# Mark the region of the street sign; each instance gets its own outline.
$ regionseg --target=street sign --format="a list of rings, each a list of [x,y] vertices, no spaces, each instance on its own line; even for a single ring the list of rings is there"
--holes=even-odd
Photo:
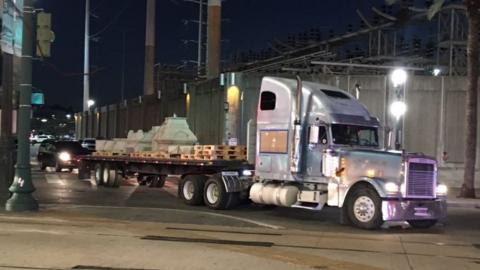
[[[3,52],[10,54],[14,54],[18,56],[21,56],[23,34],[23,0],[4,0],[2,7],[2,20],[1,43],[1,47]]]
[[[44,95],[43,93],[35,92],[36,93],[32,93],[31,100],[31,104],[34,105],[44,105]]]

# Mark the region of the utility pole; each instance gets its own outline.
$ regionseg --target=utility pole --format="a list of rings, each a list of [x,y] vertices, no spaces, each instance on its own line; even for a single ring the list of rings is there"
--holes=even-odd
[[[221,0],[208,0],[208,9],[207,42],[207,79],[217,78],[220,73],[221,42]]]
[[[1,90],[2,94],[1,105],[1,121],[0,144],[0,204],[4,205],[10,196],[9,187],[13,183],[14,173],[15,147],[14,140],[12,133],[13,114],[12,110],[13,106],[13,100],[12,100],[14,85],[14,54],[19,53],[19,48],[21,48],[21,43],[13,36],[6,33],[16,33],[16,27],[19,27],[20,13],[17,9],[24,8],[20,6],[13,6],[14,3],[5,0],[0,2],[3,7],[3,17],[2,26],[4,33],[2,33],[2,85]]]
[[[33,21],[34,15],[34,11],[33,0],[24,0],[23,23],[23,40],[21,61],[20,84],[19,90],[20,94],[20,99],[18,113],[18,130],[17,134],[18,142],[18,154],[14,180],[9,190],[13,193],[12,197],[8,200],[5,207],[7,211],[38,211],[38,203],[31,194],[35,191],[31,177],[30,154],[29,134],[31,129],[31,100],[32,78],[32,61],[34,37],[34,25]]]
[[[203,0],[199,0],[199,10],[198,29],[198,36],[197,63],[197,75],[199,78],[201,74],[202,60],[202,49],[203,41],[202,43],[203,36],[202,38],[203,32]]]
[[[13,55],[2,51],[2,85],[1,116],[0,150],[0,203],[3,205],[9,197],[10,195],[8,188],[12,183],[14,175],[14,158],[15,148],[12,135],[12,103],[13,81]]]
[[[152,95],[155,93],[154,88],[154,72],[155,50],[155,26],[156,0],[147,0],[146,11],[147,14],[146,19],[146,29],[145,52],[145,59],[144,82],[144,95]]]
[[[122,61],[121,84],[121,101],[122,103],[125,99],[125,75],[126,57],[126,31],[125,29],[122,33]]]
[[[89,109],[88,102],[90,98],[90,82],[89,77],[90,73],[89,64],[89,49],[90,27],[90,0],[84,0],[86,1],[85,12],[85,26],[84,49],[84,81],[83,104],[83,111],[88,111]]]

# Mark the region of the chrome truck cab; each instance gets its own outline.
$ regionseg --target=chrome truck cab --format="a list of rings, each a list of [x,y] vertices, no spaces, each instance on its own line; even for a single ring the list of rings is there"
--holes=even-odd
[[[341,207],[344,218],[362,228],[377,228],[385,221],[408,221],[413,227],[429,227],[446,215],[445,187],[437,184],[437,168],[435,159],[424,156],[391,151],[381,150],[378,131],[379,121],[370,115],[367,109],[350,94],[335,87],[317,83],[274,77],[265,77],[262,82],[257,113],[257,139],[255,173],[255,181],[250,190],[250,199],[257,203],[320,210],[326,205]]]

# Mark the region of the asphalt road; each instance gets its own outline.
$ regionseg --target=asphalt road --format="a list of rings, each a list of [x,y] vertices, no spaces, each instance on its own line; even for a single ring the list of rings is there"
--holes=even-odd
[[[118,189],[95,186],[93,181],[77,179],[76,174],[66,173],[44,172],[34,169],[32,173],[37,190],[34,194],[44,210],[30,216],[13,216],[0,213],[0,252],[4,255],[0,262],[0,269],[67,269],[70,265],[84,264],[100,266],[120,265],[141,269],[358,269],[480,269],[480,209],[450,208],[447,221],[427,230],[416,230],[402,224],[392,224],[378,231],[366,231],[339,224],[339,211],[334,208],[327,208],[319,212],[285,208],[244,205],[234,210],[222,211],[213,211],[203,207],[186,206],[176,198],[176,182],[174,178],[168,180],[165,188],[159,189],[136,185],[134,181],[127,181]],[[28,250],[29,260],[22,260],[24,250]],[[38,249],[38,243],[42,244],[42,249]]]
[[[250,204],[242,205],[233,210],[217,211],[211,210],[203,206],[189,206],[182,203],[177,197],[177,178],[168,178],[164,188],[152,188],[137,185],[134,179],[124,182],[120,188],[108,188],[101,186],[96,186],[93,180],[78,180],[76,174],[67,172],[57,173],[50,171],[44,173],[35,168],[32,172],[36,189],[35,196],[41,204],[48,205],[60,204],[98,206],[112,206],[112,216],[115,216],[115,207],[129,207],[133,210],[141,210],[147,208],[178,210],[177,213],[183,212],[208,213],[219,216],[232,216],[238,219],[221,218],[218,225],[214,219],[206,223],[215,225],[244,226],[244,222],[238,222],[242,219],[249,220],[248,224],[260,223],[274,227],[303,230],[334,232],[352,232],[371,233],[348,226],[339,225],[339,209],[331,207],[326,207],[321,211],[317,212],[299,209],[263,206]],[[426,232],[430,233],[437,233],[464,236],[472,236],[479,237],[480,244],[480,210],[459,208],[449,208],[449,218]],[[413,233],[426,231],[407,228],[405,224],[393,223],[385,225],[382,233],[400,232]],[[178,222],[192,224],[205,224],[206,220],[200,220],[196,217],[188,218],[182,217],[178,219],[173,215],[168,217],[163,217],[161,221],[166,222]],[[154,215],[149,215],[148,211],[137,211],[136,216],[139,220],[149,221],[156,218]]]

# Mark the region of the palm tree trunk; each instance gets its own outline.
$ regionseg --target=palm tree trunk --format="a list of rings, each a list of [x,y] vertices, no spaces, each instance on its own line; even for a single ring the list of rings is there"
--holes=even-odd
[[[461,189],[460,197],[471,198],[475,198],[475,191],[474,187],[475,177],[476,152],[477,146],[477,99],[479,68],[479,43],[478,45],[479,37],[479,24],[480,14],[479,16],[480,1],[476,0],[466,0],[465,3],[467,7],[467,13],[469,29],[467,45],[467,59],[468,86],[466,100],[466,122],[465,161],[464,182]]]

